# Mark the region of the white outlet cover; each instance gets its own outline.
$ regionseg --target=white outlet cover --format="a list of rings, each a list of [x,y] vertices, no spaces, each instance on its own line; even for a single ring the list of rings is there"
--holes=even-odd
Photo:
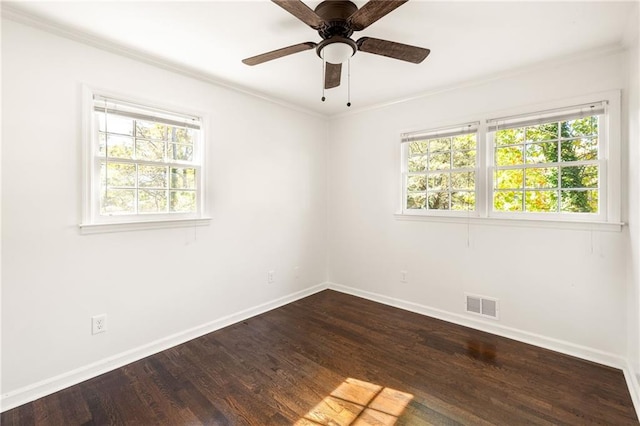
[[[102,314],[100,315],[96,315],[91,318],[92,322],[92,334],[97,334],[102,333],[107,331],[107,321],[106,314]]]

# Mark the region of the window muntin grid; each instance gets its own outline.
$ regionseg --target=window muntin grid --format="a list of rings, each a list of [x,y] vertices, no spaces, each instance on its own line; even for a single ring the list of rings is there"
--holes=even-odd
[[[494,161],[492,199],[492,210],[498,212],[564,213],[599,214],[600,177],[601,169],[599,158],[599,115],[592,115],[564,120],[550,120],[545,123],[505,129],[496,128],[493,138],[494,143],[493,154]]]
[[[599,94],[602,100],[594,101],[592,96],[577,97],[565,102],[549,102],[546,109],[528,110],[521,108],[513,108],[510,115],[504,114],[496,118],[482,118],[480,122],[401,134],[401,216],[428,216],[506,219],[538,222],[567,222],[620,224],[620,94],[618,90]],[[424,177],[412,178],[411,174],[429,174],[435,171],[411,172],[409,158],[417,153],[409,151],[409,143],[462,134],[463,127],[473,128],[477,138],[477,155],[475,181],[475,211],[428,210]],[[557,127],[581,120],[589,124],[581,129],[571,126],[555,135]],[[496,131],[514,129],[510,141],[504,137],[496,142]],[[446,187],[447,181],[436,176],[432,180],[437,190],[440,184]],[[536,127],[541,131],[525,138],[526,129]],[[406,200],[415,192],[414,208],[409,208]],[[555,123],[552,132],[538,127]],[[496,204],[500,210],[494,208],[494,193],[498,193]],[[508,151],[511,156],[497,155]]]
[[[99,99],[94,101],[95,141],[97,145],[95,158],[99,184],[98,198],[99,214],[103,216],[158,215],[194,214],[199,212],[199,182],[201,170],[198,155],[200,137],[199,120],[164,114],[156,115],[158,111],[128,104],[119,111],[117,102]]]
[[[407,143],[406,154],[406,171],[404,180],[405,190],[405,209],[410,210],[431,210],[470,211],[475,210],[477,146],[477,133],[464,133],[454,135],[417,138]]]

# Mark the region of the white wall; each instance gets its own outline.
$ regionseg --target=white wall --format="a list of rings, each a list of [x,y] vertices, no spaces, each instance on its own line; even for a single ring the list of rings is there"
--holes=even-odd
[[[537,342],[605,362],[625,356],[638,372],[640,236],[638,122],[638,84],[627,81],[639,71],[637,41],[629,63],[624,53],[616,52],[562,65],[557,64],[481,84],[330,120],[328,138],[325,120],[134,61],[3,19],[2,26],[2,370],[1,395],[32,398],[31,387],[46,389],[47,380],[58,384],[81,377],[67,374],[94,367],[150,344],[217,321],[327,281],[327,255],[329,280],[348,290],[426,308],[428,312],[464,323],[463,292],[496,297],[502,302],[500,322],[469,319],[471,325]],[[616,232],[399,221],[393,217],[400,204],[398,133],[495,111],[611,89],[623,89],[624,100],[632,115],[627,131],[632,144],[623,146],[623,158],[629,158],[629,228]],[[214,125],[208,143],[210,226],[94,235],[80,235],[80,151],[81,83],[209,112]],[[108,313],[109,332],[90,336],[90,315]],[[266,286],[266,271],[276,270],[277,283]],[[409,282],[401,285],[399,270],[409,270]],[[300,278],[294,278],[293,267],[301,267]],[[625,178],[623,203],[626,207],[627,182]]]
[[[490,112],[624,87],[626,59],[623,52],[615,51],[597,57],[585,58],[561,65],[540,66],[536,70],[385,107],[344,116],[331,121],[328,165],[329,187],[329,281],[352,288],[347,290],[482,328],[613,364],[624,358],[626,353],[626,228],[619,232],[540,228],[397,220],[394,215],[400,208],[400,159],[399,136],[402,131],[424,129],[446,122],[464,122]],[[486,320],[464,314],[464,292],[498,298],[500,302],[500,321]],[[408,271],[409,283],[400,283],[400,270]]]
[[[36,385],[170,336],[325,282],[326,179],[325,148],[326,120],[153,67],[4,19],[2,23],[2,197],[2,395],[28,392],[25,386]],[[210,113],[213,126],[207,138],[209,208],[214,220],[204,227],[81,235],[79,231],[80,215],[81,83]],[[90,335],[90,316],[106,312],[109,332],[94,336]],[[276,270],[276,283],[267,286],[267,270]],[[300,267],[300,278],[294,278],[294,266]]]
[[[629,46],[628,71],[628,90],[626,100],[628,115],[628,126],[627,130],[629,147],[628,163],[629,173],[628,181],[629,185],[629,243],[628,260],[629,270],[628,311],[628,358],[630,367],[636,378],[635,387],[640,381],[640,43],[638,37],[638,29],[640,25],[640,6],[637,6],[635,12],[630,18],[628,26],[628,38],[627,42]]]

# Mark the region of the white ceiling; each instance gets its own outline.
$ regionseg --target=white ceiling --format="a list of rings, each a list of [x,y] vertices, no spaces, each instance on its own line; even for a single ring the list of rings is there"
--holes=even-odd
[[[425,92],[572,55],[621,43],[629,15],[638,1],[570,2],[481,2],[429,1],[411,0],[363,31],[354,34],[354,40],[367,35],[431,49],[431,54],[423,63],[418,65],[360,52],[351,59],[351,101],[354,109],[418,95]],[[327,102],[322,103],[322,63],[313,49],[252,67],[242,64],[241,59],[282,47],[307,41],[321,41],[317,33],[273,3],[263,1],[139,2],[120,1],[34,2],[3,3],[15,11],[25,12],[40,19],[106,40],[153,58],[160,58],[220,82],[273,98],[326,115],[335,115],[347,111],[346,67],[343,67],[342,86],[326,91]],[[305,1],[314,9],[319,1]],[[354,1],[360,7],[367,1]]]

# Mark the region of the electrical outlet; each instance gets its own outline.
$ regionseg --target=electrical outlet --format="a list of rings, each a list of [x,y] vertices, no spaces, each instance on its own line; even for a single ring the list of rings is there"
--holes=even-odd
[[[295,279],[299,279],[300,277],[300,268],[301,267],[298,266],[294,267],[294,277]]]
[[[401,270],[400,273],[400,281],[403,283],[407,283],[408,281],[408,272],[405,270]]]
[[[275,279],[275,271],[271,270],[272,271],[268,271],[267,277],[268,279],[268,283],[274,283]]]
[[[92,334],[96,334],[106,332],[107,330],[107,321],[106,323],[107,318],[106,314],[102,314],[100,315],[96,315],[91,318],[92,322]]]

